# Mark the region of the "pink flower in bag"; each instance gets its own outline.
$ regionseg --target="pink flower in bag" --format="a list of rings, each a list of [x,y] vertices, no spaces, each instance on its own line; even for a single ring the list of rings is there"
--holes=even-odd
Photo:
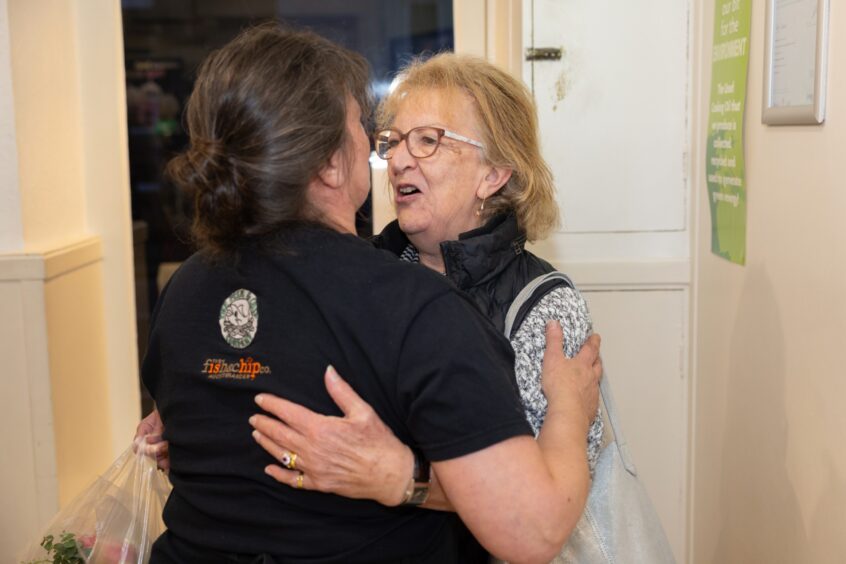
[[[81,548],[89,550],[93,548],[96,541],[96,537],[95,533],[90,535],[80,535],[78,538],[78,542]]]
[[[128,564],[138,562],[138,556],[137,551],[134,545],[128,544],[110,543],[100,547],[98,562],[105,564]]]

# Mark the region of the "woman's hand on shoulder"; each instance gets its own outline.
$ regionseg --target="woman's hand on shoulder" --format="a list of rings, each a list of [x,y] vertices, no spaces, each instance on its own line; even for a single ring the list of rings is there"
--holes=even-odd
[[[316,413],[300,405],[270,394],[261,394],[255,398],[260,407],[274,417],[258,413],[249,419],[255,429],[254,438],[264,449],[284,465],[270,465],[264,470],[276,480],[289,486],[335,494],[350,498],[371,499],[388,506],[395,506],[402,502],[413,471],[413,454],[382,421],[373,409],[334,371],[330,366],[325,373],[325,385],[331,397],[344,413],[343,417],[328,416]]]
[[[584,425],[585,433],[596,415],[599,398],[599,381],[602,374],[602,362],[599,354],[601,338],[598,334],[591,334],[574,358],[566,358],[559,352],[563,350],[563,333],[558,321],[549,321],[546,326],[546,346],[544,354],[542,382],[542,387],[548,402],[550,411],[562,410],[572,414],[576,407],[578,415],[577,421]]]

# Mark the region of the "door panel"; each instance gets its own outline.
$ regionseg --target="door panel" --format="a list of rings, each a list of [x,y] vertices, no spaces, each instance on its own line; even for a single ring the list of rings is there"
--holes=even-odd
[[[611,384],[622,425],[641,479],[650,495],[663,524],[678,562],[683,562],[685,539],[687,430],[688,426],[687,327],[688,291],[680,289],[674,290],[608,291],[584,291],[594,323],[594,330],[602,335],[602,356],[605,370]]]
[[[542,144],[558,185],[565,232],[684,231],[686,224],[686,176],[685,149],[687,142],[686,104],[688,79],[687,43],[688,39],[687,2],[675,0],[639,0],[635,3],[616,0],[535,0],[530,3],[532,30],[526,46],[562,48],[561,60],[525,63],[525,78],[535,92],[542,129]]]

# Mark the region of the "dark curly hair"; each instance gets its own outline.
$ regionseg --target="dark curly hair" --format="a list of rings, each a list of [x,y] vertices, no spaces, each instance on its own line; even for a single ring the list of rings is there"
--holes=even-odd
[[[347,101],[349,95],[359,103],[365,120],[372,106],[368,90],[369,68],[364,58],[311,32],[295,30],[271,22],[248,29],[222,48],[211,53],[200,67],[194,89],[187,104],[185,118],[190,137],[190,147],[168,163],[167,174],[179,186],[193,195],[195,210],[192,232],[198,248],[218,256],[235,251],[245,242],[265,239],[277,233],[286,225],[315,218],[306,201],[306,187],[337,150],[345,146]]]

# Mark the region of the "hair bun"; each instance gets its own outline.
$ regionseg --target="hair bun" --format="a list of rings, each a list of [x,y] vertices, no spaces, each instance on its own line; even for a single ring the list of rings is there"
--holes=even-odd
[[[197,138],[192,138],[190,149],[199,154],[203,154],[211,157],[223,154],[223,146],[221,142],[215,139]]]
[[[167,167],[167,175],[194,199],[196,213],[194,222],[201,224],[205,235],[203,242],[219,248],[226,247],[232,240],[240,235],[243,217],[246,212],[239,185],[237,168],[219,141],[194,139],[187,151],[171,160]]]
[[[168,172],[175,182],[198,197],[211,193],[221,197],[225,196],[225,188],[235,189],[233,164],[225,152],[221,143],[214,141],[203,141],[192,140],[191,145],[185,153],[176,157],[168,166]]]
[[[210,188],[209,183],[219,179],[222,173],[224,173],[226,156],[221,143],[215,140],[197,139],[192,139],[191,145],[185,155],[189,165],[198,182],[197,189],[206,188]]]

